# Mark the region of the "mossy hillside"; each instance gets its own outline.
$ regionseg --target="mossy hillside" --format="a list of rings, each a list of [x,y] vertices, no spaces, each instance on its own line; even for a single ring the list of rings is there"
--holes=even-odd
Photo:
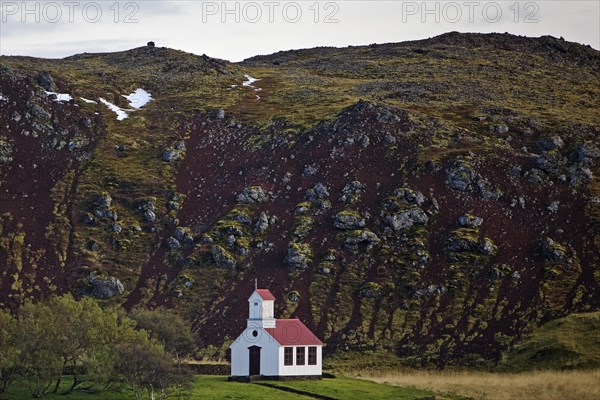
[[[328,342],[327,352],[349,349],[381,349],[404,356],[414,365],[431,364],[441,367],[458,359],[477,366],[497,358],[499,350],[510,345],[529,326],[558,313],[596,307],[597,286],[590,277],[595,268],[582,230],[580,199],[588,200],[586,186],[574,187],[548,174],[537,188],[527,181],[537,141],[545,134],[560,134],[568,145],[556,153],[569,159],[574,142],[594,137],[599,114],[587,104],[596,91],[584,92],[580,104],[569,100],[564,108],[576,117],[537,109],[529,100],[552,85],[543,75],[538,86],[503,87],[510,79],[503,77],[497,90],[486,80],[516,69],[515,83],[530,80],[535,68],[556,71],[573,60],[551,61],[545,53],[535,53],[530,61],[521,52],[510,59],[508,51],[484,43],[475,48],[453,42],[442,45],[435,42],[309,51],[296,61],[282,53],[280,65],[250,61],[211,72],[181,60],[176,52],[158,63],[154,57],[141,62],[139,77],[125,54],[83,57],[66,66],[67,78],[49,61],[43,61],[64,90],[91,98],[102,95],[126,107],[121,96],[140,86],[152,92],[155,100],[120,123],[104,106],[78,104],[89,113],[99,112],[98,146],[75,187],[69,177],[55,188],[57,194],[76,188],[75,216],[51,230],[58,254],[64,254],[64,239],[71,223],[78,258],[72,259],[90,270],[120,277],[128,288],[139,290],[127,301],[166,304],[185,312],[205,335],[204,342],[219,350],[239,327],[222,328],[220,320],[243,321],[247,285],[256,276],[265,277],[278,298],[297,290],[302,300],[293,304],[282,299],[281,312],[297,315]],[[202,190],[173,209],[169,204],[175,192],[189,193],[190,186],[181,177],[180,163],[163,161],[161,153],[181,140],[187,144],[186,156],[215,157],[213,163],[232,157],[232,148],[241,143],[245,152],[235,154],[240,163],[225,164],[215,174],[240,177],[238,185],[268,184],[275,194],[267,207],[285,218],[264,236],[255,234],[243,218],[256,219],[260,206],[249,213],[231,204],[239,191],[202,175]],[[535,247],[539,238],[563,229],[556,239],[580,258],[580,279],[562,271],[546,290],[553,303],[541,301],[543,260]],[[382,215],[384,198],[406,184],[429,195],[422,209],[429,221],[392,232]],[[460,157],[507,194],[500,201],[482,200],[477,193],[457,193],[447,188],[445,171]],[[444,255],[445,241],[457,229],[456,218],[471,211],[493,223],[477,233],[461,232],[460,239],[477,246],[490,237],[498,248],[489,255],[476,251],[454,252],[466,257],[450,261]],[[356,179],[368,185],[360,200],[361,215],[370,215],[363,230],[342,232],[333,228],[332,217],[350,207],[339,200],[343,186]],[[331,193],[329,210],[310,210],[295,217],[286,214],[316,182],[323,182]],[[82,222],[104,192],[110,193],[123,232],[112,232],[109,219],[89,226]],[[290,240],[311,248],[307,269],[292,269],[284,264]],[[174,250],[166,246],[181,212],[195,242]],[[562,90],[581,90],[583,78],[596,74],[590,67],[565,69],[576,85],[560,84]],[[214,192],[229,205],[214,204],[209,223],[193,211]],[[211,247],[220,247],[236,261],[235,270],[216,269]],[[205,152],[206,141],[195,140],[209,132],[212,139],[222,137],[221,146]],[[158,223],[147,222],[143,207],[153,198]],[[245,73],[261,79],[255,84],[261,91],[239,86]],[[546,208],[549,197],[561,197],[560,212],[551,215]],[[61,196],[56,195],[56,215],[69,217]],[[304,168],[319,158],[317,175],[304,175]],[[505,172],[515,164],[524,170],[516,177],[506,177]],[[77,92],[83,84],[88,91],[97,84],[98,93]],[[509,132],[499,133],[490,128],[505,124]],[[369,292],[360,290],[371,285],[385,290]],[[233,245],[228,244],[230,234],[240,231]],[[24,61],[22,67],[31,68],[32,80],[38,71]],[[390,107],[393,103],[409,111],[409,115]],[[231,143],[226,140],[230,131],[238,132]],[[296,221],[300,236],[291,237]],[[529,61],[532,69],[515,68]],[[433,196],[440,202],[438,212],[433,205]],[[519,196],[524,198],[526,208],[520,209]],[[74,64],[90,65],[78,72]],[[325,259],[331,249],[336,259]],[[354,244],[355,238],[373,239]],[[363,134],[369,141],[354,141]],[[130,55],[145,58],[138,50]],[[103,76],[92,71],[106,69]],[[591,125],[577,128],[575,122]]]

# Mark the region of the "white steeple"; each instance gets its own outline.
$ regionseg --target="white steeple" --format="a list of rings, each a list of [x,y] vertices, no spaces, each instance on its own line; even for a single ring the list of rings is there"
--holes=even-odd
[[[269,290],[265,289],[255,289],[249,299],[249,317],[247,321],[249,327],[255,327],[259,326],[263,328],[275,328],[274,307],[274,302],[275,298]]]

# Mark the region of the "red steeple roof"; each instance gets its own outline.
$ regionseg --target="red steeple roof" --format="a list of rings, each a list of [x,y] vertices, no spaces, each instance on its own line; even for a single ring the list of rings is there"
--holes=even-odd
[[[305,345],[324,345],[299,319],[277,319],[275,328],[264,328],[280,345],[296,345],[300,346]]]
[[[273,294],[267,289],[256,289],[256,291],[263,300],[275,300],[275,298]]]

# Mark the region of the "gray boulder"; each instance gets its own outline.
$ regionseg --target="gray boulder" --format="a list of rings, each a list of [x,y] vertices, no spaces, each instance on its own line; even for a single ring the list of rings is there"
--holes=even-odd
[[[542,242],[541,247],[541,253],[544,258],[548,261],[553,262],[559,262],[564,260],[567,252],[565,247],[556,242],[547,236]]]
[[[301,269],[307,269],[312,257],[312,252],[309,245],[301,243],[292,242],[288,244],[286,257],[285,258],[285,262],[290,266],[294,268]]]
[[[13,161],[13,148],[6,137],[0,136],[0,164],[7,164]]]
[[[111,277],[105,279],[96,277],[91,274],[88,278],[89,283],[91,286],[91,294],[97,298],[102,299],[108,299],[113,297],[124,293],[124,286],[117,278]]]
[[[194,243],[194,239],[192,231],[189,228],[185,227],[177,227],[173,235],[173,237],[181,243],[189,244],[193,244]]]
[[[144,217],[148,222],[152,223],[156,221],[156,215],[154,211],[150,210],[146,210],[144,213]]]
[[[51,114],[43,108],[39,106],[34,104],[29,109],[28,113],[35,118],[41,119],[44,120],[50,120],[51,116]]]
[[[38,84],[47,91],[57,92],[56,91],[56,89],[54,81],[52,77],[48,71],[43,71],[38,75],[37,80]]]
[[[415,225],[424,225],[428,223],[429,219],[427,215],[422,209],[415,207],[415,208],[404,210],[400,212],[386,216],[386,220],[387,224],[395,231],[399,231],[407,229]]]
[[[546,137],[537,142],[537,146],[542,150],[547,151],[551,151],[559,148],[563,146],[565,144],[564,143],[560,136],[553,136],[549,137]]]
[[[344,230],[352,230],[359,229],[365,227],[366,223],[365,219],[355,212],[343,211],[333,216],[333,223],[334,227]]]
[[[342,195],[341,200],[344,202],[353,202],[357,200],[359,195],[366,189],[366,185],[356,180],[350,182],[346,184],[342,190]]]
[[[402,201],[407,204],[412,204],[420,206],[425,202],[425,196],[421,192],[405,187],[401,188],[394,190],[393,195]]]
[[[264,233],[268,228],[270,224],[269,218],[267,214],[265,212],[261,212],[254,226],[254,231],[258,233]]]
[[[461,191],[468,191],[473,190],[474,184],[479,178],[479,174],[473,169],[471,165],[462,160],[457,160],[452,167],[447,170],[447,178],[446,183],[451,189]]]
[[[213,259],[217,266],[224,268],[233,269],[236,265],[236,261],[234,257],[226,250],[222,247],[218,245],[215,245],[211,247],[211,252]]]
[[[476,216],[469,214],[465,214],[461,216],[460,216],[458,220],[459,224],[462,226],[466,227],[475,228],[480,227],[483,223],[483,219],[477,216]]]
[[[266,202],[269,198],[267,193],[263,189],[261,186],[252,186],[244,188],[242,192],[237,195],[237,202],[247,204],[253,204]]]
[[[365,230],[356,231],[351,235],[347,236],[344,242],[344,245],[349,248],[356,248],[357,245],[362,244],[367,244],[369,249],[373,247],[373,246],[381,241],[376,234],[367,229],[363,229]]]
[[[165,243],[167,247],[171,250],[176,250],[181,248],[181,243],[174,237],[170,237],[166,239]]]

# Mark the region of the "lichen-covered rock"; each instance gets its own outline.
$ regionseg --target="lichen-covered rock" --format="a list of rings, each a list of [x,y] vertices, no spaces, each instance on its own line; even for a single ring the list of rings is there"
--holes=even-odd
[[[194,239],[193,234],[190,228],[186,227],[177,227],[173,235],[173,237],[181,243],[189,244],[193,244],[194,243]]]
[[[211,253],[214,261],[217,266],[224,268],[233,269],[237,263],[233,255],[232,255],[226,250],[221,246],[217,245],[213,245],[211,249]]]
[[[177,142],[173,145],[163,151],[162,156],[162,160],[166,162],[174,162],[183,159],[186,150],[185,141],[182,140]]]
[[[156,215],[154,211],[150,210],[146,210],[144,213],[144,217],[146,221],[152,223],[156,221]]]
[[[34,104],[29,108],[28,113],[30,115],[34,118],[40,119],[43,120],[50,120],[51,116],[51,114],[43,108],[38,105]]]
[[[102,299],[108,299],[124,293],[124,286],[117,278],[111,277],[105,279],[97,277],[96,278],[93,274],[89,274],[88,281],[91,287],[91,294],[97,298]]]
[[[342,194],[341,199],[343,202],[347,202],[352,203],[358,201],[360,194],[366,189],[366,185],[356,180],[350,182],[346,184],[342,190]]]
[[[112,232],[117,233],[121,233],[123,229],[123,227],[119,224],[117,223],[113,223],[111,227]]]
[[[105,192],[98,196],[96,202],[97,205],[93,211],[94,215],[99,218],[104,218],[109,219],[113,221],[116,221],[118,217],[116,212],[112,208],[112,198],[109,193]]]
[[[600,157],[600,151],[596,146],[589,143],[579,143],[575,145],[575,146],[572,152],[572,161],[579,163],[588,164],[592,159]]]
[[[366,223],[365,219],[356,212],[347,210],[338,213],[333,216],[333,223],[334,227],[344,230],[354,230],[359,229],[365,227]]]
[[[479,232],[477,229],[469,228],[461,228],[452,232],[447,239],[445,243],[446,253],[446,258],[452,262],[466,262],[475,261],[477,256],[494,256],[497,252],[497,247],[491,239],[486,237],[482,238],[479,237]]]
[[[301,298],[300,294],[296,291],[293,291],[287,294],[287,296],[288,300],[293,303],[297,303],[300,302]]]
[[[548,261],[553,262],[559,262],[564,260],[566,256],[567,252],[566,248],[560,244],[548,237],[547,237],[542,241],[541,248],[541,253],[544,258]]]
[[[289,242],[287,249],[287,253],[285,258],[285,262],[290,266],[294,268],[301,269],[307,269],[309,264],[312,262],[312,250],[309,244],[303,243]]]
[[[400,212],[393,214],[387,215],[386,219],[386,223],[395,231],[399,231],[403,230],[408,229],[414,225],[423,225],[428,224],[429,218],[425,212],[421,209],[417,207],[413,207],[415,208],[406,209]]]
[[[302,215],[294,217],[293,222],[292,236],[297,239],[302,239],[308,236],[311,231],[312,231],[314,223],[314,218],[305,215]]]
[[[495,133],[500,134],[505,134],[509,132],[509,128],[507,125],[503,124],[500,124],[496,125],[490,126],[490,130]]]
[[[368,282],[357,291],[357,296],[363,298],[370,298],[374,299],[382,297],[384,294],[384,288],[379,284],[375,282]]]
[[[313,188],[307,190],[305,194],[308,201],[315,204],[320,200],[327,199],[330,195],[326,186],[322,183],[318,181]]]
[[[296,205],[293,212],[294,216],[296,216],[306,214],[311,210],[312,205],[309,201],[305,201]]]
[[[551,151],[559,148],[563,146],[565,144],[560,136],[550,136],[540,139],[537,143],[537,145],[541,150],[546,151]]]
[[[464,227],[475,228],[480,227],[483,223],[483,219],[477,216],[469,214],[465,214],[461,216],[460,216],[458,220],[459,224]]]
[[[181,244],[179,240],[178,240],[174,237],[168,237],[165,242],[166,246],[170,249],[173,250],[177,250],[181,248]]]
[[[237,202],[245,204],[253,204],[266,202],[269,198],[268,195],[261,186],[251,186],[243,189],[243,191],[237,195]]]
[[[364,229],[360,230],[355,230],[348,233],[344,235],[344,246],[348,248],[353,250],[357,249],[357,246],[361,244],[367,244],[367,249],[370,249],[377,244],[379,244],[381,241],[377,235],[368,229]]]
[[[565,166],[567,162],[567,158],[562,155],[556,151],[552,151],[541,154],[543,155],[535,157],[534,162],[535,166],[539,169],[545,172],[550,174],[554,174],[559,172],[561,168]]]
[[[544,181],[545,177],[544,172],[536,168],[532,168],[532,169],[528,174],[527,180],[529,183],[536,184],[542,184]]]
[[[594,179],[593,174],[590,168],[576,165],[571,167],[570,171],[570,175],[569,186],[578,186],[591,181]]]
[[[264,233],[268,228],[270,224],[269,218],[267,214],[265,212],[261,212],[255,224],[254,225],[254,231],[258,233]]]
[[[392,194],[403,202],[407,204],[412,204],[420,206],[425,202],[425,196],[421,192],[405,187],[396,189]]]
[[[7,138],[3,136],[0,136],[0,164],[7,164],[13,161],[13,151],[14,153],[13,147],[9,142]]]
[[[475,182],[479,179],[479,175],[468,162],[461,160],[456,160],[452,166],[447,171],[447,177],[446,184],[452,189],[460,191],[469,191],[473,190]]]

